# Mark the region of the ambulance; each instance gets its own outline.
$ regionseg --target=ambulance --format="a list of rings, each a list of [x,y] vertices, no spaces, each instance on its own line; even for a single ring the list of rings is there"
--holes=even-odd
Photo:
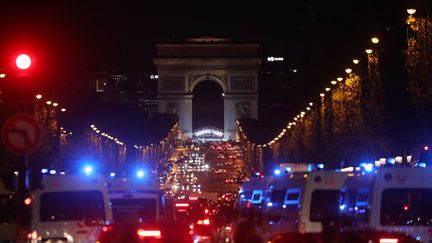
[[[260,228],[261,234],[268,236],[280,233],[318,233],[322,231],[322,220],[338,219],[338,202],[340,195],[340,190],[349,174],[343,172],[329,171],[311,171],[313,172],[293,173],[273,177],[268,186],[265,201],[264,215],[265,219]]]
[[[15,193],[7,189],[4,184],[2,179],[0,179],[0,237],[0,242],[4,242],[15,241],[17,235],[16,212],[16,206]]]
[[[107,179],[107,185],[108,193],[112,208],[114,222],[133,220],[139,222],[150,221],[174,220],[174,211],[173,204],[164,194],[157,179],[149,177],[138,177],[122,178],[112,177]]]
[[[111,223],[113,219],[105,180],[104,176],[90,175],[81,175],[52,175],[46,176],[42,179],[40,187],[33,192],[33,199],[31,233],[30,237],[32,242],[95,242],[103,227]]]
[[[342,225],[345,230],[359,230],[375,232],[397,232],[404,233],[424,242],[432,242],[432,168],[410,167],[389,167],[387,168],[379,168],[375,171],[370,173],[362,173],[352,174],[346,181],[341,191],[341,196],[339,208],[341,215]]]

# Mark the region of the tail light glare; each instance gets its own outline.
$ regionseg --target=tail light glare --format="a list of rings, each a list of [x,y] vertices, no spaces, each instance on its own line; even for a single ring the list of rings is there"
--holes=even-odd
[[[32,232],[27,235],[28,240],[33,240],[33,241],[37,240],[38,236],[38,234],[36,230],[33,230]]]
[[[198,220],[197,223],[199,225],[209,225],[210,224],[210,220],[209,219],[206,219],[202,220]]]
[[[32,202],[32,201],[31,197],[27,197],[24,201],[24,203],[26,206],[30,206]]]
[[[176,203],[175,206],[178,207],[189,207],[189,203]]]
[[[111,225],[106,225],[108,226],[104,226],[102,229],[103,232],[109,232],[113,230],[113,226]]]
[[[205,214],[208,214],[210,212],[208,211],[210,210],[206,209],[204,210]]]
[[[381,243],[397,243],[399,242],[398,239],[394,238],[382,238],[378,241]]]
[[[158,230],[150,230],[138,229],[137,231],[137,235],[141,238],[152,237],[158,239],[162,238],[161,237],[161,232]]]

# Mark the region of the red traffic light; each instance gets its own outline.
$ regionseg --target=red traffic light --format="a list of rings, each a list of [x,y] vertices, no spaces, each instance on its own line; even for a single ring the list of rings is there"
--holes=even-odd
[[[31,65],[31,59],[29,55],[25,54],[20,54],[16,59],[16,65],[19,69],[24,70],[28,69]]]

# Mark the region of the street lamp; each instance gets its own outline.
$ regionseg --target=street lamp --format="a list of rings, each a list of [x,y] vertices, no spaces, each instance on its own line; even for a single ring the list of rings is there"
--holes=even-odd
[[[352,69],[348,68],[344,70],[346,71],[345,72],[348,74],[350,74],[352,71]]]
[[[372,43],[377,44],[378,44],[380,40],[378,39],[380,38],[374,37],[371,38]]]
[[[42,96],[41,94],[37,94],[35,97],[37,97],[35,98],[39,100],[43,97]]]
[[[407,9],[407,13],[411,15],[415,14],[416,13],[416,9],[410,8],[411,9]]]
[[[360,61],[357,59],[353,59],[353,63],[356,64],[358,64]]]
[[[371,54],[372,53],[372,49],[366,49],[365,51],[367,54]]]
[[[342,77],[338,77],[337,80],[338,81],[340,82],[344,79]]]

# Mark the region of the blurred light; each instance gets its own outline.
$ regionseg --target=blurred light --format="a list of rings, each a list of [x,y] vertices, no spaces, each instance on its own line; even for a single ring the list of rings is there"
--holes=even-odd
[[[427,146],[424,146],[424,150],[427,151],[429,150],[429,146],[425,145]]]
[[[332,88],[327,87],[326,86],[325,91],[329,92],[331,89]]]
[[[363,168],[368,172],[371,172],[373,170],[373,166],[374,167],[372,163],[366,163],[368,164],[363,164]]]
[[[389,164],[395,164],[395,159],[393,158],[388,158],[387,161]]]
[[[0,78],[2,78],[2,79],[6,77],[6,74],[4,73],[0,73]]]
[[[24,204],[27,206],[31,205],[32,201],[31,197],[27,197],[26,199],[25,197]]]
[[[42,97],[42,95],[41,94],[37,94],[35,97],[37,98],[35,99],[41,99]]]
[[[48,169],[44,168],[42,170],[41,168],[41,173],[44,174],[48,173]]]
[[[313,102],[309,102],[309,106],[313,106]]]
[[[348,74],[350,74],[352,71],[352,69],[348,68],[344,70],[346,71],[345,72]]]
[[[138,229],[137,231],[137,235],[141,238],[148,237],[161,238],[161,232],[158,230],[148,230]]]
[[[324,97],[326,95],[324,93],[320,93],[320,97]]]
[[[20,69],[24,70],[29,68],[31,65],[31,57],[26,54],[20,54],[16,59],[16,66]]]
[[[353,59],[353,63],[356,64],[358,64],[360,61],[357,59]]]
[[[49,174],[55,175],[53,174],[56,174],[56,170],[51,170],[50,169]]]
[[[368,54],[371,54],[373,52],[372,49],[367,49],[364,51]]]
[[[371,38],[372,43],[377,44],[378,44],[380,40],[378,39],[380,38],[374,37]]]
[[[19,174],[19,172],[18,171],[14,171],[14,173],[17,177]]]
[[[137,175],[136,173],[137,177],[141,178],[144,177],[145,173],[143,170],[141,170],[137,171]]]
[[[322,164],[317,164],[317,168],[322,169],[324,169],[324,165]]]
[[[341,82],[339,81],[343,81],[343,78],[342,77],[338,77],[337,80],[337,81]]]
[[[273,205],[273,203],[272,202],[268,202],[267,205],[268,207],[272,207]]]
[[[397,243],[399,242],[397,238],[381,238],[379,241],[379,243]]]
[[[55,107],[59,106],[58,105],[58,103],[53,103],[52,105]]]
[[[46,101],[47,106],[48,105],[51,105],[52,103],[52,101]]]
[[[407,13],[411,15],[412,15],[416,13],[416,9],[415,9],[409,8],[411,9],[407,9]]]
[[[84,172],[86,175],[90,175],[93,171],[93,168],[90,166],[85,166],[84,168]]]
[[[66,111],[66,108],[61,108],[61,111],[64,112]]]
[[[280,175],[281,172],[280,169],[276,169],[275,171],[274,169],[274,174],[276,175]]]
[[[333,80],[331,82],[332,85],[336,85],[337,83],[337,81]]]
[[[425,168],[426,168],[426,163],[421,162],[423,163],[418,163],[418,167]]]
[[[339,209],[343,211],[346,207],[346,206],[347,205],[343,204],[339,206]]]
[[[110,177],[115,177],[116,174],[113,172],[111,172],[110,175]]]

